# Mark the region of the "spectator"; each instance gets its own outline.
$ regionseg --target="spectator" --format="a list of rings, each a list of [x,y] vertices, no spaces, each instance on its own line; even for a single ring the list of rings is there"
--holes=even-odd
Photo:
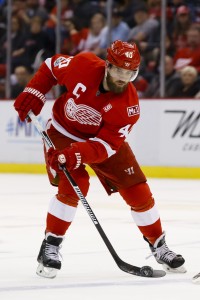
[[[40,6],[39,0],[33,0],[19,1],[19,0],[14,2],[15,6],[14,10],[14,14],[19,17],[21,21],[23,24],[24,28],[29,29],[29,25],[31,24],[31,19],[36,16],[40,17],[44,23],[48,19],[48,15],[47,12],[44,7]]]
[[[192,0],[168,0],[167,3],[168,9],[170,9],[174,17],[176,16],[177,11],[180,6],[187,6],[189,8],[192,19],[192,22],[196,22],[196,6],[198,6],[198,5],[195,0],[191,1]],[[200,0],[196,0],[198,1]]]
[[[33,75],[32,70],[29,68],[25,66],[19,66],[15,68],[14,72],[11,76],[11,98],[15,99],[24,89],[28,83],[31,79]],[[45,94],[46,99],[55,99],[55,90],[53,87],[49,92]],[[39,69],[39,66],[38,67]]]
[[[174,69],[173,58],[174,57],[166,56],[165,59],[165,97],[168,98],[172,97],[174,94],[177,87],[177,83],[181,82],[180,81],[180,74]],[[153,98],[151,97],[159,98],[160,96],[160,73],[159,73],[155,76],[154,76],[147,89],[143,96],[147,98]]]
[[[187,32],[192,24],[192,22],[190,12],[188,7],[186,6],[180,6],[177,10],[176,17],[175,15],[174,23],[172,29],[172,34],[173,40],[176,50],[176,51],[187,46]]]
[[[198,93],[200,89],[200,79],[199,79],[197,70],[192,66],[186,66],[180,70],[180,79],[178,83],[177,82],[176,87],[172,96],[176,98],[195,98]]]
[[[12,85],[11,86],[11,98],[15,99],[24,89],[30,80],[31,78],[31,73],[29,69],[27,67],[23,66],[19,66],[15,68],[14,73],[14,79],[15,83]]]
[[[137,42],[142,53],[144,54],[144,52],[158,45],[159,41],[158,42],[159,37],[158,33],[159,29],[159,24],[158,20],[149,17],[148,12],[146,5],[142,4],[137,7],[136,7],[133,13],[133,17],[136,23],[136,26],[132,28],[130,32],[128,37],[128,41],[133,41]]]
[[[86,28],[88,28],[90,24],[90,20],[93,15],[99,12],[105,14],[106,10],[107,1],[105,0],[96,1],[80,0],[71,0],[71,5],[73,12],[75,20],[76,18],[76,23],[79,29]]]
[[[100,45],[102,33],[102,31],[105,26],[105,18],[103,14],[99,13],[95,13],[92,17],[90,21],[90,24],[89,28],[84,28],[79,31],[77,31],[74,24],[69,24],[70,20],[66,22],[69,29],[70,37],[74,46],[73,52],[76,53],[85,51],[89,51],[94,53],[99,56],[100,50]]]
[[[121,12],[119,11],[117,7],[114,7],[113,9],[111,23],[111,38],[110,36],[111,41],[110,42],[117,40],[127,41],[130,31],[130,29],[127,23],[123,21],[123,16]],[[106,49],[109,45],[109,30],[108,26],[105,26],[102,31],[102,35],[100,44],[100,48],[102,48],[102,52],[101,54],[102,58],[104,58]]]
[[[161,0],[147,0],[147,4],[149,15],[152,18],[156,18],[154,19],[160,20],[161,14]]]
[[[70,0],[61,0],[61,19],[64,20],[69,19],[73,17],[73,11],[70,6],[69,1]],[[52,9],[49,15],[49,17],[45,25],[47,29],[48,28],[51,29],[56,27],[57,21],[57,5],[55,5]]]
[[[138,5],[141,1],[142,0],[124,0],[122,1],[117,1],[117,8],[121,14],[125,23],[127,23],[130,28],[134,27],[136,25],[135,21],[132,16],[134,10]]]
[[[160,34],[160,28],[159,21],[155,19],[150,17],[148,13],[148,9],[147,5],[143,2],[139,3],[133,11],[133,15],[132,16],[135,21],[136,25],[130,31],[128,39],[129,42],[136,42],[140,50],[141,56],[142,54],[144,64],[147,69],[142,72],[140,70],[140,74],[149,82],[151,78],[155,73],[155,68],[157,64],[157,53],[159,53],[160,41],[159,42]],[[155,53],[152,51],[156,48],[157,49]],[[148,70],[148,72],[145,71]]]
[[[79,29],[74,18],[70,18],[62,21],[61,40],[61,50],[60,50],[62,54],[73,55],[76,53],[77,53],[77,46],[80,41],[81,37],[86,35],[85,31],[87,31],[87,27],[82,30]]]
[[[44,55],[48,56],[53,54],[55,49],[55,45],[53,45],[49,38],[47,34],[43,29],[42,24],[43,26],[42,21],[40,17],[36,16],[31,19],[30,30],[28,35],[25,41],[23,51],[21,54],[21,56],[17,58],[18,59],[12,61],[12,65],[13,69],[17,66],[20,65],[24,65],[28,67],[32,66],[34,63],[36,56],[40,50],[44,49]]]
[[[20,0],[13,0],[12,3],[12,15],[18,17],[21,21],[22,24],[23,22],[23,20],[21,18],[22,12],[24,12],[27,6],[27,5],[26,1]],[[7,5],[5,9],[7,12],[8,7]]]
[[[180,69],[188,65],[193,66],[198,70],[196,71],[200,72],[200,29],[196,26],[191,26],[189,30],[187,32],[187,47],[182,48],[177,51],[174,56],[175,67],[176,69]]]
[[[175,16],[177,8],[182,5],[185,5],[185,0],[168,0],[167,3],[168,1],[168,5],[172,10]]]
[[[144,58],[145,58],[145,64],[146,66],[144,70],[143,69],[143,74],[148,81],[149,82],[153,79],[156,74],[157,74],[160,60],[160,45],[157,45],[157,47],[154,47],[148,54],[148,55],[146,54]],[[168,56],[173,57],[175,52],[174,47],[172,40],[168,34],[166,34],[165,39],[165,52],[166,56]]]
[[[56,39],[56,33],[55,29],[58,21],[57,18],[57,5],[55,4],[53,8],[51,10],[49,14],[49,18],[48,19],[45,23],[44,28],[45,31],[48,35],[51,42],[53,44]],[[64,22],[72,18],[74,14],[73,15],[73,10],[71,9],[70,2],[69,0],[61,0],[60,4],[61,6],[61,27],[60,29],[61,39],[63,43],[63,36],[65,33],[65,28],[63,28],[63,22]]]
[[[18,59],[22,58],[22,59],[19,64],[23,64],[23,60],[24,46],[26,37],[26,33],[25,35],[22,24],[19,18],[20,17],[18,17],[14,15],[11,20],[11,58],[12,62],[14,61],[18,61]],[[3,65],[7,64],[6,63],[7,43],[7,37],[6,32],[3,37],[0,40],[1,47],[0,50],[0,63]],[[13,72],[13,67],[12,70]]]

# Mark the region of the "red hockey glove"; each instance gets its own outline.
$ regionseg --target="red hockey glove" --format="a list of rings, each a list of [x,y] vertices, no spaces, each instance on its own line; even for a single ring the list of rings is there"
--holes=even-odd
[[[17,97],[14,103],[14,106],[19,115],[19,117],[21,121],[25,121],[26,118],[29,111],[32,110],[32,112],[36,115],[38,115],[40,112],[46,100],[44,94],[43,94],[39,91],[36,89],[30,87],[26,87],[22,93]]]
[[[68,170],[71,171],[78,168],[81,164],[99,163],[103,161],[108,157],[106,148],[100,143],[98,142],[87,141],[83,142],[75,142],[71,144],[71,146],[66,148],[62,150],[56,150],[52,148],[49,149],[47,153],[48,161],[49,164],[57,173],[62,172],[58,165],[65,165]]]
[[[68,147],[62,150],[57,150],[53,148],[49,148],[48,152],[47,153],[48,158],[48,162],[52,169],[54,169],[57,173],[61,172],[61,167],[60,169],[59,165],[64,165],[70,171],[71,171],[78,168],[80,166],[81,162],[81,154],[77,151],[76,147]]]

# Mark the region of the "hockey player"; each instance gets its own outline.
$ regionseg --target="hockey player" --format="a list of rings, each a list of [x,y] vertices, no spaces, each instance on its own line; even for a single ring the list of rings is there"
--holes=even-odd
[[[117,191],[130,207],[133,219],[150,247],[151,251],[158,263],[170,272],[185,272],[184,263],[184,258],[169,249],[165,241],[165,234],[162,229],[160,218],[150,189],[146,179],[129,145],[125,140],[132,128],[139,118],[140,111],[137,93],[132,82],[138,75],[140,63],[140,55],[136,45],[116,40],[107,50],[106,62],[91,53],[81,53],[73,57],[58,54],[45,60],[37,72],[24,90],[16,99],[14,106],[18,113],[21,121],[25,121],[28,113],[31,109],[35,115],[39,114],[45,102],[45,94],[56,84],[66,86],[66,91],[54,103],[52,111],[52,118],[48,121],[46,129],[48,134],[57,149],[44,149],[47,170],[49,178],[51,184],[58,187],[58,193],[51,199],[47,215],[45,236],[38,257],[39,264],[37,274],[46,277],[55,277],[57,272],[61,267],[59,252],[60,246],[77,210],[78,200],[70,184],[59,167],[60,163],[65,165],[81,189],[82,193],[86,196],[89,188],[89,176],[85,168],[85,164],[89,165],[95,172],[109,195]]]

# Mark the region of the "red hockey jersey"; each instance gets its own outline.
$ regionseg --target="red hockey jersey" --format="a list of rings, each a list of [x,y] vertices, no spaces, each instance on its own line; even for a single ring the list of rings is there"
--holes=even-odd
[[[30,85],[37,82],[39,90],[45,93],[52,85],[57,83],[66,87],[67,91],[56,100],[53,107],[52,119],[52,123],[55,128],[64,135],[68,136],[77,141],[97,142],[100,148],[104,146],[107,152],[107,157],[109,157],[117,151],[138,119],[140,111],[137,93],[132,83],[129,83],[127,89],[123,92],[119,94],[111,92],[100,93],[99,88],[105,74],[105,61],[90,53],[81,53],[73,57],[63,55],[56,55],[51,58],[46,59],[39,71],[40,77],[45,74],[41,80],[36,76]],[[48,83],[45,88],[46,77],[48,79]]]

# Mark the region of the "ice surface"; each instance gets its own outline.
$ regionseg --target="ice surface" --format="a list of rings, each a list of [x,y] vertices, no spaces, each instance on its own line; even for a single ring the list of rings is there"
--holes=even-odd
[[[123,272],[117,266],[84,208],[80,202],[75,219],[67,234],[61,251],[63,256],[63,266],[56,279],[47,279],[38,277],[35,273],[37,265],[36,259],[44,234],[46,213],[50,199],[56,193],[56,189],[50,186],[46,175],[0,174],[0,281],[0,300],[35,300],[39,299],[46,300],[60,300],[64,299],[71,300],[127,300],[132,299],[141,300],[146,299],[165,300],[200,299],[200,285],[194,285],[191,280],[194,275],[200,271],[200,180],[150,179],[148,181],[155,198],[161,216],[163,228],[166,232],[166,238],[168,246],[177,253],[181,253],[185,258],[188,272],[184,274],[168,274],[163,278],[157,279],[136,277]],[[145,259],[149,254],[149,249],[132,220],[129,209],[117,193],[109,198],[95,176],[92,177],[90,189],[87,199],[100,223],[119,256],[125,261],[138,266],[148,265],[161,270],[161,266],[156,263],[153,257]]]

